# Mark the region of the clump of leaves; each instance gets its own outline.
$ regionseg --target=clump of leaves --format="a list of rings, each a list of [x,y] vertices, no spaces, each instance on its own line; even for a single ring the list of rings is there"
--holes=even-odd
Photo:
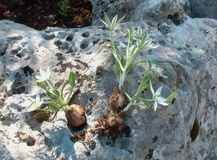
[[[88,78],[80,78],[76,76],[73,72],[70,72],[69,75],[68,79],[64,82],[59,90],[50,79],[51,75],[51,71],[49,67],[48,67],[46,71],[42,69],[40,69],[40,74],[35,74],[34,77],[38,86],[45,91],[46,94],[48,98],[48,103],[47,107],[41,108],[43,102],[44,101],[40,99],[40,95],[36,93],[36,101],[29,107],[28,111],[38,110],[45,111],[49,111],[53,113],[54,113],[53,119],[54,119],[59,111],[65,111],[66,117],[70,125],[71,123],[73,127],[76,127],[81,125],[86,122],[85,112],[83,107],[77,104],[69,105],[69,102],[71,98],[74,93],[74,88],[77,80],[91,80]],[[66,89],[70,91],[66,92],[65,90],[67,86],[68,88]],[[35,118],[39,117],[40,120],[40,115]]]
[[[70,8],[70,4],[69,0],[60,0],[60,2],[58,2],[58,4],[60,11],[59,11],[62,16],[67,16],[68,13]]]

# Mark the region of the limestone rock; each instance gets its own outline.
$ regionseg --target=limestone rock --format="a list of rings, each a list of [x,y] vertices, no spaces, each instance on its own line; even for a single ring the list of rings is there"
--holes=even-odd
[[[191,16],[195,18],[212,18],[217,19],[217,1],[213,0],[205,1],[207,0],[189,0],[190,4]]]
[[[217,103],[216,99],[217,91],[216,83],[217,79],[216,37],[217,31],[217,21],[213,19],[193,19],[187,16],[184,7],[189,2],[182,0],[176,2],[168,0],[150,4],[148,9],[158,9],[160,15],[155,18],[147,16],[150,21],[127,22],[117,26],[115,38],[116,44],[123,48],[126,46],[125,29],[130,25],[136,28],[140,26],[145,30],[149,30],[149,37],[158,48],[147,48],[139,55],[138,59],[148,59],[158,62],[167,67],[170,72],[176,79],[175,84],[172,77],[167,73],[168,79],[161,79],[153,86],[155,90],[160,86],[164,86],[163,95],[167,95],[171,90],[178,89],[178,94],[173,103],[166,107],[159,105],[159,111],[172,115],[172,120],[161,116],[142,106],[135,106],[127,112],[126,121],[131,134],[125,134],[114,142],[110,142],[104,137],[93,135],[88,142],[73,142],[70,138],[79,131],[70,131],[63,112],[59,112],[54,121],[48,121],[38,124],[33,118],[33,112],[26,112],[27,107],[34,101],[37,92],[41,92],[33,81],[32,74],[42,68],[51,67],[53,71],[51,79],[59,86],[67,78],[70,71],[78,72],[77,74],[90,76],[96,78],[103,78],[99,81],[85,81],[75,86],[81,91],[73,98],[73,103],[78,103],[85,107],[88,126],[93,127],[101,115],[109,113],[108,106],[109,96],[117,89],[118,85],[113,72],[113,66],[114,62],[110,50],[104,47],[109,43],[109,33],[104,27],[93,26],[77,29],[49,28],[39,31],[8,21],[0,21],[0,54],[1,64],[0,69],[1,73],[0,98],[0,159],[83,159],[104,159],[108,160],[117,159],[128,160],[159,159],[163,160],[186,159],[215,159],[217,155],[217,122]],[[130,95],[135,92],[138,81],[144,71],[142,66],[132,71],[128,77],[125,86]],[[174,15],[177,10],[185,18],[179,23],[167,19],[168,14]],[[146,7],[145,2],[149,3],[152,1],[138,1],[130,7],[143,8],[135,4],[140,4]],[[166,4],[168,12],[163,13],[162,6],[164,2],[171,2]],[[138,17],[136,8],[129,17]],[[148,25],[153,24],[162,18],[160,25]],[[196,128],[196,119],[199,123],[199,133]],[[111,4],[111,8],[118,7]],[[92,1],[99,3],[104,1]],[[111,10],[112,14],[117,14]],[[115,5],[119,3],[114,1]]]
[[[99,18],[103,19],[103,12],[106,12],[109,17],[111,18],[115,16],[117,14],[119,17],[126,16],[125,20],[128,21],[144,21],[152,24],[157,26],[159,22],[160,23],[164,22],[168,19],[173,21],[178,24],[182,23],[185,14],[189,13],[189,1],[187,0],[154,0],[156,1],[150,0],[139,0],[135,1],[125,0],[114,1],[100,0],[94,0],[92,1],[93,5],[93,24],[100,24]]]

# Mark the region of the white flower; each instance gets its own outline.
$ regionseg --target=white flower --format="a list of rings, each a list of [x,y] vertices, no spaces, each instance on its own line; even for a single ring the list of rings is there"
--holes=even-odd
[[[150,84],[150,89],[153,95],[152,99],[154,102],[154,111],[156,111],[158,103],[164,106],[167,106],[169,104],[165,101],[167,101],[167,98],[161,97],[161,93],[163,86],[160,87],[160,89],[159,87],[155,93],[153,89],[151,82]]]
[[[164,78],[169,78],[167,76],[163,75],[163,71],[165,71],[160,67],[156,65],[156,64],[151,62],[147,62],[146,65],[146,66],[148,69],[149,70],[153,71],[154,73]]]
[[[40,82],[45,81],[49,79],[50,79],[51,73],[50,67],[47,67],[47,70],[45,71],[42,69],[40,69],[40,75],[36,75],[35,78],[36,78],[36,82]]]
[[[39,109],[43,102],[43,100],[41,100],[40,96],[37,92],[36,97],[35,102],[34,102],[27,108],[27,112],[29,112]]]

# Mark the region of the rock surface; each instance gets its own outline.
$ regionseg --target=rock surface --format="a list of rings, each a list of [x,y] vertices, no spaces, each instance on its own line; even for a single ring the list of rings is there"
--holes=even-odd
[[[189,1],[190,3],[190,8],[192,17],[199,18],[212,18],[217,19],[217,1],[213,0],[205,1],[207,0],[191,0]]]
[[[145,30],[150,30],[149,37],[158,48],[146,48],[140,55],[139,59],[148,59],[162,63],[169,69],[176,79],[176,84],[172,78],[162,79],[154,86],[155,89],[163,85],[165,94],[178,87],[178,95],[173,103],[166,107],[160,106],[159,110],[174,117],[170,120],[140,106],[133,107],[127,114],[127,124],[131,131],[130,135],[124,135],[112,143],[105,138],[94,135],[88,143],[78,142],[71,142],[70,137],[76,132],[70,132],[63,113],[59,112],[54,121],[48,121],[38,125],[33,118],[33,112],[25,112],[35,97],[36,93],[40,91],[33,82],[31,74],[41,68],[51,67],[53,71],[52,79],[58,85],[66,78],[71,70],[81,75],[86,75],[96,78],[103,78],[97,82],[85,81],[77,85],[80,91],[73,99],[73,103],[78,103],[84,106],[87,112],[87,124],[93,127],[101,115],[108,114],[108,97],[117,89],[118,84],[113,73],[113,60],[111,52],[102,46],[107,45],[109,34],[103,26],[94,26],[78,29],[49,28],[39,31],[8,21],[0,21],[0,56],[1,60],[0,73],[1,92],[0,101],[0,136],[1,140],[0,159],[79,159],[103,159],[110,160],[115,159],[136,160],[151,159],[155,160],[192,159],[216,159],[217,151],[217,89],[216,85],[217,79],[217,60],[216,56],[217,44],[217,21],[213,19],[201,18],[193,19],[188,16],[189,1],[180,0],[175,1],[167,0],[160,0],[155,2],[147,0],[148,1],[120,1],[111,3],[109,12],[111,16],[118,14],[122,15],[126,14],[126,10],[120,10],[116,12],[118,4],[122,2],[123,8],[131,10],[132,14],[128,14],[127,21],[133,19],[138,22],[127,22],[118,26],[115,37],[117,44],[123,47],[126,41],[124,37],[126,27],[130,25],[134,27],[140,26]],[[136,84],[143,71],[142,67],[129,75],[126,86],[130,93],[134,92]],[[93,1],[96,11],[99,6],[105,3],[104,1]],[[198,135],[195,128],[197,120],[200,127]],[[163,3],[166,8],[162,9]],[[98,18],[102,15],[97,13]],[[194,135],[196,139],[193,141]]]

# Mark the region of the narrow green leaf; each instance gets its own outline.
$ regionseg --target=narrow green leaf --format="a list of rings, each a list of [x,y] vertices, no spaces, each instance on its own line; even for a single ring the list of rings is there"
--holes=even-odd
[[[70,72],[69,77],[69,83],[72,88],[74,88],[76,79],[76,75],[72,72]]]
[[[114,30],[115,26],[116,28],[117,22],[117,15],[112,19],[111,24],[112,30]]]
[[[145,73],[141,80],[140,84],[137,90],[136,95],[140,94],[141,92],[149,86],[150,79],[148,75],[146,74]]]
[[[58,112],[60,109],[58,105],[56,103],[52,102],[48,105],[49,109],[50,109],[54,111],[54,112]]]
[[[40,81],[42,82],[37,82],[37,85],[41,88],[45,90],[46,90],[47,85],[45,81]]]
[[[125,18],[125,16],[121,17],[117,22],[117,24],[120,24]]]
[[[167,98],[167,102],[169,103],[172,102],[173,99],[177,96],[178,92],[178,90],[173,91]]]
[[[47,91],[47,96],[48,94],[49,98],[53,99],[57,99],[61,96],[60,95],[58,90],[54,90],[50,91]]]
[[[104,11],[104,15],[105,23],[104,23],[106,26],[107,27],[110,29],[111,27],[111,23],[109,19],[109,18],[105,12]],[[104,21],[103,20],[103,22],[104,22]]]

